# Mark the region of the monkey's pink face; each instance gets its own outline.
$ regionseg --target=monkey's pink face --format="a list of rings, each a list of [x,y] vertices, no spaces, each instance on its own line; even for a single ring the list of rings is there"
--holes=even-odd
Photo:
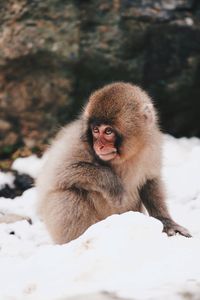
[[[116,134],[111,126],[105,125],[98,125],[100,126],[94,125],[96,126],[92,126],[93,144],[93,148],[96,154],[101,160],[108,161],[112,160],[118,156],[117,149],[115,146],[116,136]]]

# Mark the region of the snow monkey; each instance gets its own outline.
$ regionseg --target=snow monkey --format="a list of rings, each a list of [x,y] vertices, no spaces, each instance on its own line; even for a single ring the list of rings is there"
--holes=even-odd
[[[161,155],[162,135],[159,129],[156,112],[150,97],[139,87],[128,83],[118,82],[106,86],[94,92],[90,97],[79,119],[66,126],[59,133],[49,150],[47,161],[37,181],[39,196],[39,211],[54,241],[60,244],[68,242],[78,237],[91,225],[113,214],[119,214],[129,211],[136,211],[143,212],[144,206],[151,217],[158,218],[163,224],[163,231],[170,236],[178,233],[187,237],[191,236],[187,230],[173,221],[168,211],[165,201],[165,194],[161,176]]]

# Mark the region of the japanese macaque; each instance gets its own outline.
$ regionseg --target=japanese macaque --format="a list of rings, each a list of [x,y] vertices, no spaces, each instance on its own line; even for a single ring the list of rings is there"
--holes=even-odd
[[[163,231],[170,236],[179,233],[187,237],[191,236],[188,230],[174,222],[170,216],[165,201],[165,194],[161,176],[161,155],[162,135],[159,129],[155,109],[149,96],[141,88],[128,83],[118,82],[106,86],[96,91],[91,95],[87,104],[79,119],[62,129],[49,149],[47,161],[37,181],[39,196],[39,212],[54,241],[60,244],[68,242],[78,237],[91,225],[113,214],[119,214],[129,211],[135,211],[144,212],[144,206],[150,215],[160,220],[163,224]]]

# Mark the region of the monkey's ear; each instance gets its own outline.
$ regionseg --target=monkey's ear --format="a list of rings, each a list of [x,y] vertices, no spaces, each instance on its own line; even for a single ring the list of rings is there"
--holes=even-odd
[[[155,113],[153,105],[150,103],[146,103],[143,107],[143,116],[146,122],[148,122],[148,124],[153,124],[155,121]]]

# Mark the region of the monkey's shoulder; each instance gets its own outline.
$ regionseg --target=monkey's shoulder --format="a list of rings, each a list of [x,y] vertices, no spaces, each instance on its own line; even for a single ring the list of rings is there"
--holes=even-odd
[[[91,159],[90,155],[88,152],[88,144],[82,142],[82,124],[81,120],[77,120],[62,128],[57,135],[49,148],[49,150],[47,154],[48,158],[47,158],[49,162],[54,161],[53,165],[56,167],[59,163],[59,168],[64,168],[65,166],[70,164],[75,161],[84,160],[82,161],[87,160],[86,161]]]
[[[79,120],[72,121],[74,122],[69,123],[62,128],[57,134],[54,140],[54,143],[59,142],[61,142],[69,144],[73,143],[80,135],[80,133],[82,125],[82,121],[78,119]]]

